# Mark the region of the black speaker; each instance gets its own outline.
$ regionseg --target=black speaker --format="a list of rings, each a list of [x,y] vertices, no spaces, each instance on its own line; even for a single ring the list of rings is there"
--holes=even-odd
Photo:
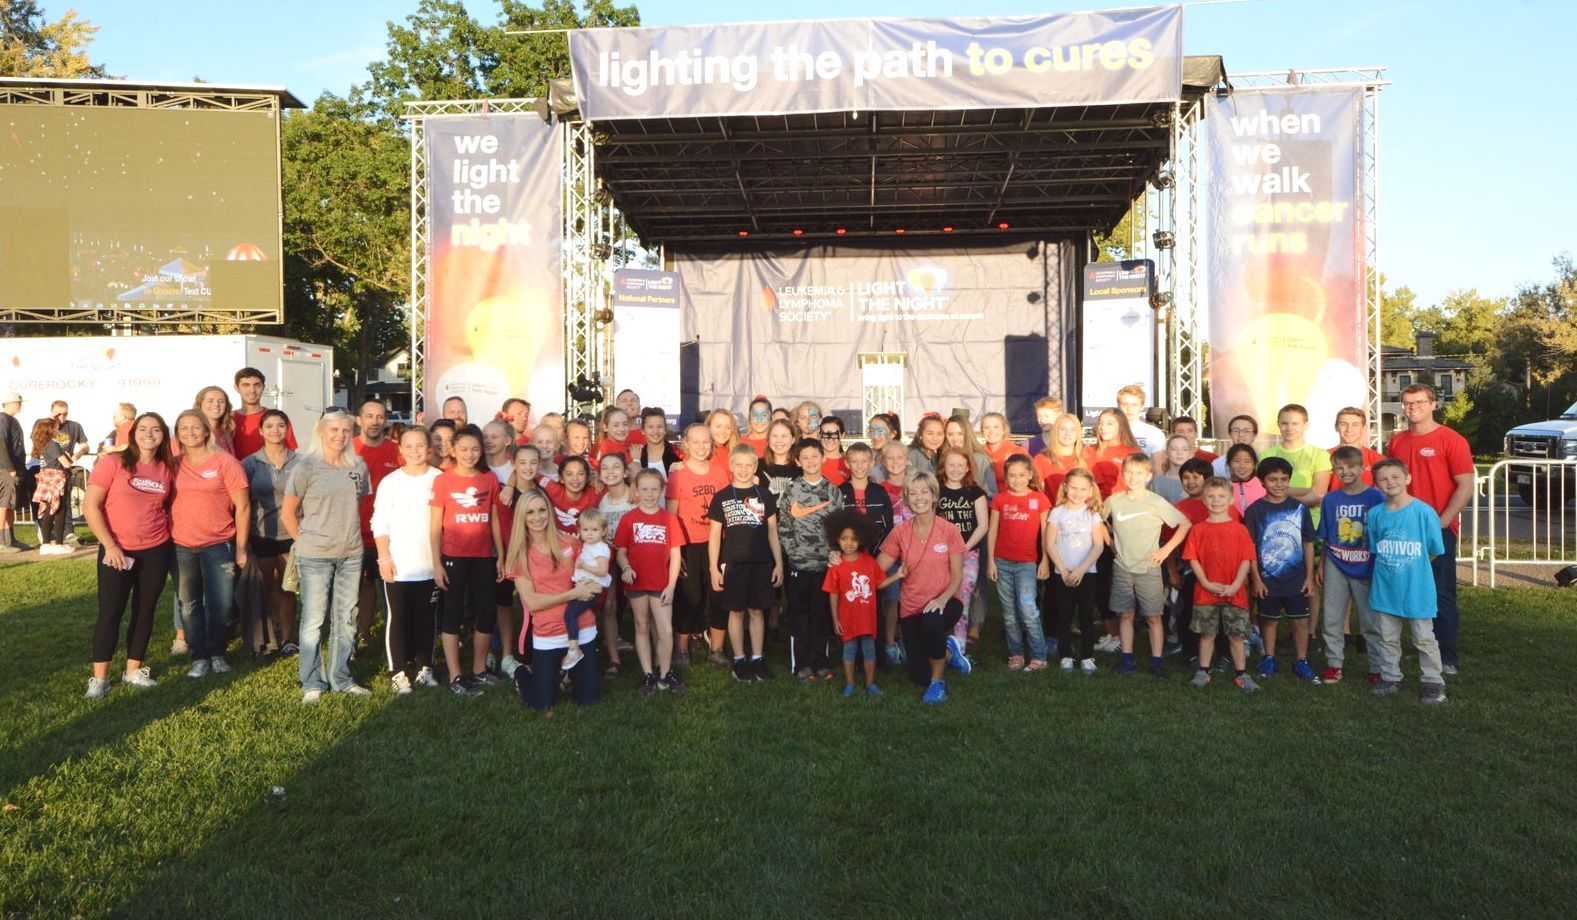
[[[1004,343],[1004,373],[1006,404],[1003,410],[1012,432],[1038,432],[1033,405],[1034,401],[1047,395],[1049,382],[1049,343],[1045,335],[1005,336]]]

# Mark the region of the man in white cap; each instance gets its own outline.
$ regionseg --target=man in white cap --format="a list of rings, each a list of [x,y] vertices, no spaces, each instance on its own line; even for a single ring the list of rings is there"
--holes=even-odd
[[[0,554],[16,553],[27,547],[15,541],[13,530],[19,476],[25,468],[26,454],[21,424],[15,419],[24,401],[19,393],[9,392],[0,397]]]

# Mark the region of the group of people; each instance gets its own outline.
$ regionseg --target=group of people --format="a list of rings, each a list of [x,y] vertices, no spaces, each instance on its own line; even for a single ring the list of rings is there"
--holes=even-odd
[[[36,419],[27,433],[19,417],[25,401],[20,393],[10,392],[0,395],[0,555],[14,554],[34,548],[18,539],[14,529],[18,499],[24,495],[32,506],[39,536],[38,552],[45,556],[70,554],[76,538],[71,526],[70,499],[70,474],[77,462],[89,452],[88,438],[80,423],[69,417],[69,405],[63,400],[53,400],[48,415]]]
[[[896,414],[864,419],[865,441],[847,439],[847,424],[811,401],[784,408],[757,396],[741,419],[721,408],[672,433],[666,413],[626,389],[593,420],[534,413],[525,399],[510,399],[478,426],[464,401],[452,396],[432,424],[391,427],[381,402],[325,412],[299,452],[288,417],[260,405],[263,375],[250,367],[235,375],[236,408],[222,387],[206,387],[170,428],[155,412],[129,418],[125,449],[103,455],[88,481],[85,517],[99,541],[99,607],[88,696],[106,695],[121,622],[127,622],[124,683],[152,685],[145,659],[159,593],[175,571],[178,652],[190,655],[190,678],[226,671],[233,607],[251,610],[250,647],[297,656],[304,704],[331,692],[365,695],[349,664],[371,641],[381,605],[389,686],[398,694],[439,686],[462,698],[511,683],[527,706],[548,710],[564,688],[587,704],[633,652],[643,694],[684,692],[693,653],[745,683],[772,679],[775,663],[803,682],[839,682],[845,696],[880,694],[878,670],[897,667],[931,705],[948,698],[947,671],[970,674],[988,609],[980,577],[996,583],[1009,671],[1097,674],[1097,652],[1115,654],[1114,674],[1138,672],[1136,631],[1147,636],[1147,673],[1164,679],[1168,654],[1182,654],[1200,688],[1222,669],[1245,692],[1280,672],[1277,630],[1288,621],[1294,677],[1314,683],[1342,681],[1347,649],[1365,649],[1372,691],[1393,694],[1401,682],[1401,633],[1409,628],[1420,655],[1422,700],[1445,701],[1444,679],[1459,667],[1454,565],[1456,518],[1473,492],[1473,466],[1465,439],[1434,421],[1435,393],[1417,384],[1402,395],[1409,426],[1378,455],[1362,409],[1344,409],[1336,423],[1341,445],[1329,451],[1306,442],[1307,410],[1283,406],[1274,443],[1266,447],[1253,417],[1232,418],[1221,457],[1202,448],[1194,419],[1173,418],[1166,433],[1145,420],[1143,390],[1130,386],[1094,418],[1092,444],[1081,421],[1050,396],[1034,404],[1038,435],[1017,444],[1003,415],[921,417],[907,442]],[[1309,652],[1318,635],[1327,666],[1316,674]]]

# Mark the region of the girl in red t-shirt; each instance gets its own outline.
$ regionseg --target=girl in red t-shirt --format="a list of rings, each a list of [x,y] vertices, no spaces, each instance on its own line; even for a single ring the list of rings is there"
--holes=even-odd
[[[618,454],[628,459],[628,447],[626,443],[630,430],[630,418],[623,409],[611,405],[604,412],[599,425],[600,439],[593,448],[592,461],[600,467],[601,458],[610,454]]]
[[[879,590],[902,575],[902,567],[889,576],[880,566],[872,554],[877,537],[876,525],[868,516],[851,508],[832,513],[824,522],[826,532],[840,552],[839,561],[828,569],[820,588],[829,595],[833,630],[842,640],[845,681],[843,697],[855,695],[854,668],[857,659],[862,657],[867,695],[882,695],[875,681],[876,660],[875,641]]]
[[[1037,597],[1037,579],[1045,579],[1049,574],[1040,539],[1052,503],[1040,489],[1030,458],[1025,454],[1007,457],[1004,467],[1004,489],[991,501],[989,530],[987,537],[987,576],[996,583],[1005,627],[1009,670],[1041,671],[1047,667],[1045,639]],[[1029,662],[1024,662],[1024,639],[1028,635]]]
[[[714,598],[709,581],[708,541],[710,530],[709,508],[713,495],[728,485],[731,479],[726,459],[713,457],[713,437],[706,424],[696,423],[687,427],[684,433],[685,459],[671,470],[666,487],[667,509],[679,518],[685,531],[685,546],[682,552],[682,575],[677,587],[674,617],[676,633],[675,667],[681,670],[689,668],[686,637],[705,638],[714,656],[726,664],[727,658],[721,651],[726,632],[727,616],[719,598]]]
[[[549,482],[544,489],[555,511],[556,526],[564,536],[576,536],[579,517],[584,510],[597,507],[600,500],[600,492],[591,483],[590,465],[584,457],[577,455],[569,455],[564,457],[559,470],[559,482]]]
[[[672,605],[681,569],[684,532],[678,517],[661,506],[665,484],[663,477],[655,470],[643,469],[634,476],[638,507],[622,515],[613,541],[626,595],[629,599],[635,624],[635,650],[644,675],[654,677],[656,689],[681,693],[687,688],[672,669],[674,647]],[[654,662],[651,636],[654,623],[657,638]]]
[[[1077,417],[1067,412],[1057,417],[1052,426],[1052,436],[1043,451],[1032,458],[1036,474],[1044,484],[1047,495],[1055,500],[1065,476],[1074,469],[1081,468],[1088,470],[1093,465],[1095,451],[1082,443],[1082,425]]]
[[[434,479],[429,531],[433,558],[442,560],[435,570],[435,585],[444,593],[441,632],[451,691],[464,697],[478,694],[477,684],[502,684],[505,679],[488,671],[486,661],[492,633],[497,629],[494,585],[501,577],[498,564],[503,542],[497,512],[500,483],[494,474],[482,465],[483,451],[481,431],[469,425],[457,430],[452,447],[455,466]],[[461,667],[459,651],[461,627],[469,614],[475,621],[472,643],[472,676],[468,678]]]
[[[994,476],[999,490],[1004,489],[1005,464],[1008,457],[1018,455],[1028,456],[1027,451],[1009,438],[1009,426],[1005,416],[997,412],[988,412],[982,416],[979,424],[983,449],[992,462]]]
[[[1096,441],[1090,466],[1103,500],[1108,499],[1121,481],[1121,460],[1134,453],[1143,452],[1132,434],[1125,415],[1114,409],[1106,409],[1099,414],[1095,428]]]
[[[177,599],[191,661],[188,677],[197,678],[231,670],[224,656],[229,637],[228,619],[238,570],[246,566],[251,507],[248,481],[239,461],[214,446],[208,421],[198,410],[185,410],[177,417],[176,432],[184,450],[176,465],[175,494],[170,510],[175,544]]]
[[[747,429],[741,437],[741,441],[750,445],[755,449],[759,457],[766,457],[768,429],[772,419],[772,404],[765,396],[757,395],[749,405],[747,416]]]

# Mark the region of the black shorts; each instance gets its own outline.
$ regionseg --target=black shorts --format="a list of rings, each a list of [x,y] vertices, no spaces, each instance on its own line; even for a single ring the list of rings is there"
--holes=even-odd
[[[1310,600],[1302,594],[1287,596],[1268,596],[1258,601],[1258,614],[1261,618],[1275,620],[1284,618],[1293,620],[1309,618],[1310,614]]]
[[[248,543],[248,551],[251,556],[261,559],[275,558],[287,554],[293,544],[293,540],[287,538],[283,539],[276,539],[260,536],[253,536]]]
[[[441,562],[448,584],[444,591],[441,630],[444,634],[459,635],[466,620],[474,619],[476,633],[491,634],[496,630],[496,608],[493,587],[496,582],[497,565],[493,557],[456,557],[444,556]]]
[[[730,613],[747,610],[765,611],[776,605],[776,593],[771,583],[772,562],[731,562],[723,565],[724,586],[722,596],[724,609]]]

